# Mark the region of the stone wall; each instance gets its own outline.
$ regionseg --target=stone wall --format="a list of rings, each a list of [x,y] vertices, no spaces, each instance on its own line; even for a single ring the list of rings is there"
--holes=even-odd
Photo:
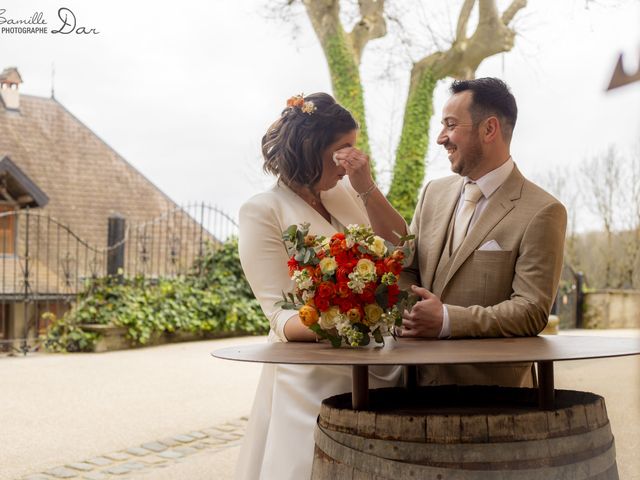
[[[585,294],[584,317],[584,327],[597,329],[601,328],[605,329],[610,328],[640,328],[640,290],[620,290],[609,289],[605,290],[596,290]]]

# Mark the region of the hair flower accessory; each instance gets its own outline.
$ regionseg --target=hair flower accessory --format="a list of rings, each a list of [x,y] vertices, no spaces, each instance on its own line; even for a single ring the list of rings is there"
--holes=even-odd
[[[299,94],[289,98],[287,101],[287,107],[293,108],[298,107],[304,113],[310,114],[314,113],[317,109],[313,101],[305,101],[303,94]]]

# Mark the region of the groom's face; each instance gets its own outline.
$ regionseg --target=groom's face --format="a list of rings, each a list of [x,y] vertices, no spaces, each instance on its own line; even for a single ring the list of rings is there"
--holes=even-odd
[[[479,137],[479,130],[478,125],[474,125],[470,111],[472,100],[472,94],[469,90],[452,95],[443,108],[442,129],[437,139],[437,143],[443,146],[447,151],[452,171],[462,176],[467,176],[474,179],[474,173],[482,163],[483,159],[482,144]]]

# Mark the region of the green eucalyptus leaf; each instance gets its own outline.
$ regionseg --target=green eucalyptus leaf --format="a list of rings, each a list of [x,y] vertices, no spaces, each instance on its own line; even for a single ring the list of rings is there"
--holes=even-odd
[[[310,260],[313,253],[314,253],[312,249],[307,248],[306,250],[305,250],[303,263],[307,264]]]

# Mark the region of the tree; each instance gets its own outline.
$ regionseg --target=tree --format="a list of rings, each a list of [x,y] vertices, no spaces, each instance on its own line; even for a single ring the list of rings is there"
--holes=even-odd
[[[425,159],[427,154],[429,125],[433,110],[433,93],[438,81],[450,77],[457,79],[472,79],[483,60],[498,53],[510,51],[513,47],[516,33],[509,25],[520,10],[526,6],[526,0],[514,0],[501,15],[494,0],[464,0],[459,13],[454,38],[446,48],[433,51],[412,63],[401,134],[395,157],[392,180],[388,198],[406,219],[411,218],[425,174]],[[338,101],[352,112],[361,125],[358,147],[370,155],[370,151],[360,70],[363,51],[369,42],[387,35],[387,20],[401,24],[398,19],[388,16],[385,0],[357,0],[358,18],[351,30],[345,29],[340,14],[341,0],[301,0],[322,47],[328,65],[334,95]],[[476,2],[478,6],[478,19],[473,33],[469,35],[469,24]],[[286,0],[285,7],[290,6],[296,0]],[[426,26],[424,33],[429,33]]]
[[[587,205],[602,223],[606,241],[602,253],[605,263],[604,279],[607,286],[616,288],[619,279],[615,279],[616,261],[617,256],[613,249],[614,231],[618,222],[617,213],[622,205],[619,188],[622,180],[621,173],[620,157],[614,147],[610,146],[604,155],[597,156],[586,162],[582,174],[583,191]]]
[[[583,259],[579,251],[579,241],[577,232],[579,220],[578,216],[579,212],[579,205],[582,200],[581,195],[581,191],[573,180],[574,176],[574,171],[571,166],[553,168],[555,169],[549,171],[538,180],[538,183],[559,199],[563,204],[567,210],[568,219],[564,252],[564,262],[569,265],[572,270],[581,271],[585,271],[582,262]]]
[[[623,265],[623,287],[640,289],[640,145],[637,145],[628,162],[625,162],[625,176],[626,184],[622,184],[623,202],[626,206],[624,210],[623,225],[626,231],[623,238],[624,244],[624,255],[625,261]]]

